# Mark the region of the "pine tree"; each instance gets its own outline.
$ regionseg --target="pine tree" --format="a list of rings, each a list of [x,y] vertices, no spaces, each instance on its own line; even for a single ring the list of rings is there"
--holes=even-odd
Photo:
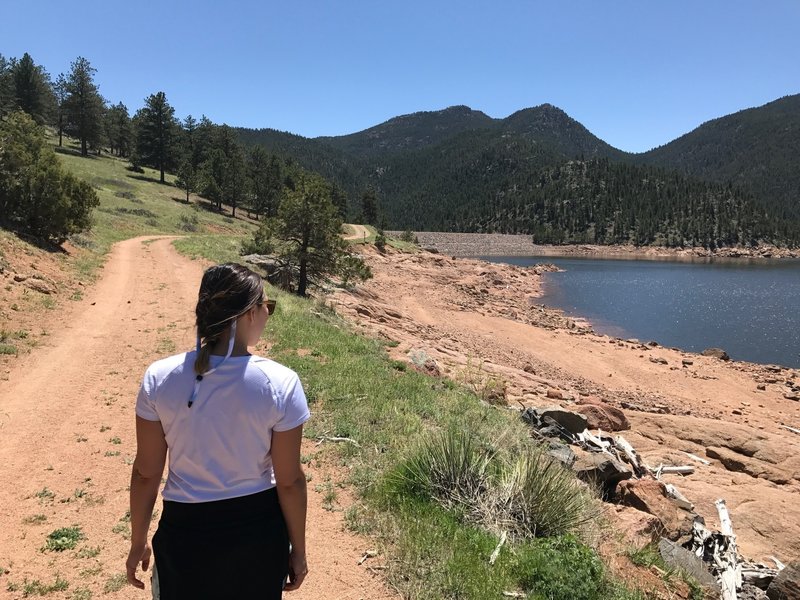
[[[25,53],[22,58],[14,63],[11,70],[14,87],[15,103],[17,108],[29,114],[38,125],[46,122],[53,111],[55,101],[51,87],[49,76],[43,67],[36,65],[29,54]]]
[[[355,276],[365,279],[371,276],[369,270],[358,257],[351,255],[346,244],[340,235],[341,223],[337,216],[337,209],[330,200],[330,187],[319,178],[304,176],[297,181],[296,189],[287,192],[278,210],[277,217],[265,220],[254,236],[253,242],[248,245],[248,250],[256,252],[265,249],[272,250],[279,260],[290,265],[292,271],[297,273],[297,284],[296,293],[304,297],[311,283],[319,284],[330,275],[337,274],[349,279]]]
[[[145,99],[145,106],[138,111],[135,116],[136,130],[136,154],[137,162],[160,170],[160,182],[165,183],[165,170],[175,167],[177,150],[173,146],[177,131],[177,124],[174,114],[174,108],[168,103],[164,92],[158,92]]]
[[[362,220],[365,224],[376,225],[378,220],[377,213],[378,212],[377,205],[377,197],[373,188],[369,187],[364,192],[361,199],[362,209]]]
[[[131,121],[127,107],[121,101],[119,103],[109,108],[106,112],[104,120],[104,124],[106,139],[110,149],[111,154],[115,153],[121,157],[127,157],[130,153],[132,138],[132,128]]]
[[[63,134],[65,125],[65,121],[68,92],[68,82],[66,76],[60,72],[53,85],[53,91],[55,99],[55,108],[56,112],[55,123],[58,131],[59,141],[59,147],[62,147]]]
[[[0,119],[15,109],[13,81],[11,67],[13,64],[0,53]]]
[[[65,108],[67,124],[64,131],[80,140],[82,156],[87,156],[89,147],[98,148],[102,141],[103,129],[102,119],[104,111],[104,102],[94,81],[96,71],[84,57],[78,57],[71,65],[71,70],[67,78],[67,97],[65,101]]]

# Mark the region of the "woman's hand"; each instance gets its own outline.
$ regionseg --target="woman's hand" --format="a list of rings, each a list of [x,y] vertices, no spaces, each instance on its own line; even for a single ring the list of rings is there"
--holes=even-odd
[[[146,543],[142,544],[132,544],[126,563],[127,580],[129,584],[141,589],[145,587],[144,582],[136,578],[136,570],[140,562],[143,571],[147,571],[149,567],[151,555],[152,551],[150,545]]]
[[[292,551],[289,558],[289,574],[288,581],[284,589],[286,591],[290,591],[298,589],[301,585],[308,571],[305,553],[301,553]]]

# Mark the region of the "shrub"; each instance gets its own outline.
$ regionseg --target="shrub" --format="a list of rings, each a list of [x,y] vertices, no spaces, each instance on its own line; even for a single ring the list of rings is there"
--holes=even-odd
[[[503,531],[521,539],[533,537],[577,533],[597,515],[594,498],[582,489],[572,473],[537,447],[501,449],[482,441],[473,431],[452,429],[426,437],[390,474],[387,482],[394,493],[433,500],[446,508],[454,510],[471,522],[479,524],[492,531]]]
[[[79,541],[84,538],[83,532],[79,526],[74,526],[57,529],[52,532],[48,535],[44,549],[59,552],[70,549],[74,549]]]
[[[90,185],[63,170],[54,152],[46,143],[42,129],[25,113],[16,112],[0,123],[0,223],[7,227],[61,244],[69,235],[88,229],[91,224],[91,210],[99,204],[99,198]]]
[[[178,228],[184,231],[191,232],[195,232],[198,230],[199,218],[195,215],[188,215],[182,214],[179,219]]]
[[[572,536],[565,536],[536,540],[535,545],[536,552],[526,553],[518,566],[521,571],[521,584],[525,590],[532,592],[532,597],[553,600],[592,600],[609,597],[604,592],[607,584],[602,563],[597,555],[589,548],[583,545]]]
[[[417,239],[414,233],[410,230],[405,230],[400,234],[399,238],[401,241],[411,243],[417,243]]]
[[[379,229],[376,235],[374,244],[377,249],[381,252],[385,252],[386,244],[387,240],[385,235],[382,229]]]

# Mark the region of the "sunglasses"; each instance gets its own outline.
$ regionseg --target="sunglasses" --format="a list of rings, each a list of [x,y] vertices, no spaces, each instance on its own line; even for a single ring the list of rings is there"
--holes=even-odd
[[[263,306],[261,305],[266,304],[269,316],[270,315],[271,315],[275,312],[276,306],[276,300],[272,299],[269,299],[265,301],[267,302],[258,302],[257,305],[259,306]]]

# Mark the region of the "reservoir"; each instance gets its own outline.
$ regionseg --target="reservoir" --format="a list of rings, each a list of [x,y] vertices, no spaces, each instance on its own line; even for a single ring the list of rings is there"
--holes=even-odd
[[[597,332],[624,338],[637,338],[643,341],[654,340],[663,345],[700,353],[708,347],[723,348],[733,359],[800,368],[800,260],[769,260],[701,259],[693,262],[670,260],[616,260],[587,258],[529,257],[480,257],[488,261],[527,266],[539,263],[553,263],[565,271],[545,274],[543,304],[563,309],[568,315],[586,317]]]

